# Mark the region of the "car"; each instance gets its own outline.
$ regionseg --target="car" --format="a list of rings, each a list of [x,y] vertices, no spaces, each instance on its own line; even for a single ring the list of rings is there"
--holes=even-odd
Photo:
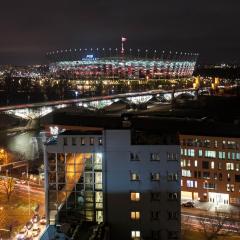
[[[30,230],[33,226],[33,222],[32,221],[28,221],[25,226],[26,226],[27,230]]]
[[[40,228],[39,228],[38,224],[34,224],[32,231],[32,237],[34,237],[38,236],[40,232]]]
[[[182,204],[183,207],[194,208],[195,206],[194,207],[194,202],[190,201],[183,203]]]
[[[40,224],[42,225],[46,225],[46,219],[45,215],[41,217],[43,218],[40,219]]]
[[[16,239],[19,240],[25,240],[27,238],[28,232],[26,228],[24,228],[26,227],[22,228],[20,232],[17,234]]]
[[[34,214],[34,216],[32,218],[32,222],[35,223],[39,222],[40,218],[39,214]]]

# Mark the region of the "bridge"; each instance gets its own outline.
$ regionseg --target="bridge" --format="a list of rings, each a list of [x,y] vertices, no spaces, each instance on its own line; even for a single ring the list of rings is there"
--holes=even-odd
[[[181,89],[168,91],[160,90],[153,90],[149,91],[119,94],[104,96],[74,99],[45,102],[29,104],[25,104],[8,106],[0,107],[0,112],[7,114],[12,115],[28,120],[40,118],[58,109],[65,108],[71,106],[76,106],[80,107],[80,106],[88,108],[100,109],[105,107],[109,105],[122,99],[129,101],[131,103],[138,104],[145,103],[155,96],[170,102],[174,98],[178,97],[179,95],[186,94],[190,95],[194,97],[196,96],[196,89],[191,88],[187,89]],[[203,93],[204,91],[209,92],[208,88],[198,91]]]

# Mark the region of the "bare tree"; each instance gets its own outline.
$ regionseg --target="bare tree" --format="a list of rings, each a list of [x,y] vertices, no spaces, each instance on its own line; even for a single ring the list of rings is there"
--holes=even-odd
[[[187,237],[192,228],[192,222],[190,216],[187,216],[183,218],[182,216],[181,231],[181,240],[185,240]]]
[[[8,203],[9,201],[11,196],[14,191],[15,186],[15,182],[13,178],[11,177],[5,177],[7,178],[2,178],[0,181],[1,184],[6,195],[7,201]]]
[[[224,226],[227,222],[229,219],[229,215],[225,213],[216,212],[216,214],[215,216],[211,216],[200,218],[199,222],[202,229],[202,231],[206,240],[214,240],[218,239],[219,236],[227,235],[227,233],[228,232],[224,231]]]

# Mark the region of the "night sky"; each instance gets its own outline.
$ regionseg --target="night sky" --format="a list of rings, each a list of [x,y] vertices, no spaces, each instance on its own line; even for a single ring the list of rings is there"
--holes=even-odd
[[[120,47],[120,41],[121,35],[128,38],[126,48],[135,48],[195,52],[200,52],[199,63],[219,63],[223,62],[240,63],[240,0],[124,0],[120,1],[112,0],[44,0],[38,1],[30,0],[9,0],[1,2],[0,11],[0,64],[25,64],[46,63],[45,52],[57,49],[101,47]]]

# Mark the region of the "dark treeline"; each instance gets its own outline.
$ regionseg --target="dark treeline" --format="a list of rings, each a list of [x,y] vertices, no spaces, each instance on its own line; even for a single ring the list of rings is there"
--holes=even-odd
[[[194,72],[194,76],[198,76],[199,75],[203,77],[218,77],[226,79],[230,79],[234,80],[236,79],[240,79],[240,66],[236,67],[216,67],[212,66],[214,67],[197,67]]]

